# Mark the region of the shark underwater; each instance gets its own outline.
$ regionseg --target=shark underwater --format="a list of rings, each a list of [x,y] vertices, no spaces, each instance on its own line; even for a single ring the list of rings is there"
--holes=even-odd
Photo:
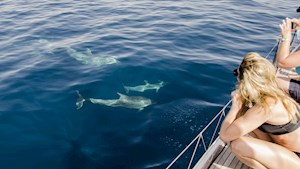
[[[130,91],[144,92],[146,90],[151,90],[155,89],[157,93],[158,91],[161,87],[162,87],[166,85],[166,82],[161,81],[158,83],[152,84],[145,80],[144,82],[146,83],[144,85],[132,86],[134,87],[128,86],[124,86],[124,88],[127,94]]]
[[[99,56],[92,54],[91,50],[88,47],[85,52],[79,52],[76,50],[72,48],[68,47],[66,50],[69,56],[74,58],[78,61],[84,64],[88,64],[96,66],[100,66],[110,64],[114,64],[118,62],[116,58],[112,56]]]
[[[152,100],[141,96],[128,96],[120,93],[116,93],[120,96],[119,97],[118,99],[111,99],[107,100],[101,99],[96,99],[92,98],[88,99],[91,103],[95,104],[99,104],[108,106],[113,107],[124,107],[133,109],[137,109],[140,111],[142,110],[153,103]],[[77,109],[80,109],[83,105],[84,101],[86,101],[79,92],[80,91],[76,91],[79,98],[78,98],[76,103]]]

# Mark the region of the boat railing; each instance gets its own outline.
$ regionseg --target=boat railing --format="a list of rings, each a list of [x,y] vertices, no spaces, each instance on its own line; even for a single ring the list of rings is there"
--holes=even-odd
[[[188,165],[186,169],[190,169],[192,166],[195,156],[196,153],[199,147],[203,147],[205,153],[207,150],[212,144],[221,124],[222,118],[225,117],[226,113],[226,110],[232,101],[233,100],[231,100],[226,103],[226,104],[213,118],[200,132],[186,147],[167,167],[166,169],[170,169],[176,161],[180,159],[184,153],[185,154],[191,147],[192,149],[192,145],[196,142],[193,152]],[[208,141],[206,140],[205,139],[204,134],[211,125],[215,123],[213,122],[217,122],[217,123],[214,130],[212,135]]]
[[[205,153],[207,150],[212,144],[215,139],[215,135],[216,135],[218,130],[219,130],[222,119],[222,118],[226,116],[226,112],[225,111],[228,107],[232,101],[233,100],[231,100],[227,102],[223,107],[214,117],[200,132],[186,147],[186,148],[182,150],[179,154],[166,168],[166,169],[170,169],[173,166],[175,162],[179,160],[182,156],[184,154],[190,149],[195,142],[196,142],[193,152],[188,165],[186,169],[190,169],[194,160],[195,155],[199,147],[203,147]],[[213,123],[217,121],[213,134],[210,138],[208,146],[206,143],[207,143],[203,135],[212,124],[215,124]],[[270,51],[265,58],[268,58],[271,53],[273,52],[276,47],[278,47],[279,42],[277,42]],[[202,156],[204,154],[203,152]]]
[[[226,116],[226,112],[225,111],[229,106],[233,100],[229,100],[223,107],[214,117],[200,132],[186,147],[183,151],[179,153],[179,154],[166,168],[166,169],[170,169],[176,161],[180,159],[182,156],[184,154],[190,149],[195,142],[196,142],[195,146],[188,165],[186,169],[190,169],[193,163],[195,156],[196,153],[199,147],[203,147],[204,148],[204,152],[202,155],[206,152],[209,147],[211,146],[215,139],[215,135],[216,135],[218,130],[219,130],[222,119]],[[291,43],[291,52],[294,52],[295,50],[299,50],[300,46],[299,44],[300,40],[300,32],[299,35],[297,36],[296,37],[297,32],[294,32],[293,35]],[[269,52],[264,58],[269,59],[269,57],[274,51],[273,58],[273,62],[275,66],[276,64],[276,55],[280,41],[280,37],[276,38],[276,42],[277,41]],[[203,135],[212,124],[217,121],[214,131],[211,137],[210,138],[208,146],[206,143],[207,143]],[[295,39],[297,39],[298,38],[297,42]]]

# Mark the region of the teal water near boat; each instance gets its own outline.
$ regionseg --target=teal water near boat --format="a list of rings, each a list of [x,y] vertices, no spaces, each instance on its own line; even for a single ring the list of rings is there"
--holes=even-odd
[[[300,76],[300,67],[296,67],[295,69],[298,75],[299,74]]]

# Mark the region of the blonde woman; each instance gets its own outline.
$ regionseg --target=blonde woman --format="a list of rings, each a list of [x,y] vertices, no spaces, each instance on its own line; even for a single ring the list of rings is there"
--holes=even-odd
[[[266,59],[262,57],[257,53],[251,52],[246,54],[242,62],[236,72],[238,81],[237,88],[232,94],[232,106],[222,124],[220,131],[220,138],[225,142],[229,142],[232,150],[241,161],[250,167],[257,169],[293,169],[300,168],[300,160],[299,156],[300,152],[300,114],[298,111],[298,104],[277,86],[275,78],[275,67]],[[253,137],[244,136],[248,134]]]
[[[292,68],[300,66],[300,50],[297,51],[293,53],[290,53],[290,45],[292,37],[292,32],[300,29],[300,20],[296,19],[291,19],[287,18],[281,22],[283,23],[278,26],[280,26],[282,39],[279,47],[277,53],[276,58],[278,67],[285,68]],[[277,80],[278,86],[286,92],[290,94],[290,96],[300,103],[300,81],[298,80],[282,77],[278,77]],[[295,28],[292,28],[292,23],[296,26],[293,26]]]

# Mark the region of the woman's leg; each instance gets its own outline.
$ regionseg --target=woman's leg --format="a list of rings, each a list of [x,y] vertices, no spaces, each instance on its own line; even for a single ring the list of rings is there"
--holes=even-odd
[[[270,142],[274,142],[272,138],[271,138],[269,134],[265,133],[258,129],[256,129],[250,133],[248,134],[254,138],[256,138],[262,140],[268,141]]]
[[[286,168],[291,169],[296,168],[300,168],[300,160],[298,156],[293,152],[280,145],[266,141],[254,138],[248,137],[242,137],[233,141],[232,141],[230,146],[232,150],[236,155],[239,159],[241,161],[247,165],[252,168],[259,169],[281,169]]]

